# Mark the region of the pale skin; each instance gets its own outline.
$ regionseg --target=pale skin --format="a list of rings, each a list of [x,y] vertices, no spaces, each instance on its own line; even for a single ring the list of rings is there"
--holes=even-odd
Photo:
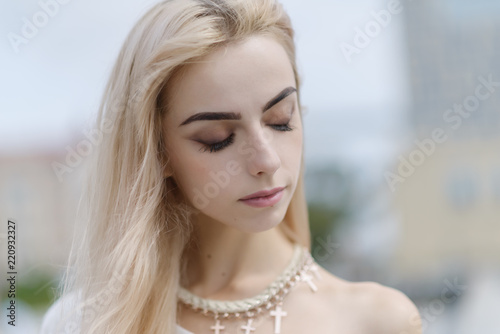
[[[252,36],[241,42],[228,45],[203,58],[201,62],[190,64],[182,74],[174,78],[165,98],[171,104],[164,125],[165,144],[170,160],[164,176],[172,176],[187,199],[201,211],[193,219],[199,242],[197,254],[189,268],[189,290],[202,297],[214,299],[231,300],[246,298],[258,294],[282,272],[292,258],[293,246],[277,227],[283,220],[297,183],[302,153],[303,131],[293,70],[286,52],[278,42],[269,36]],[[397,290],[371,282],[352,283],[339,278],[320,267],[321,281],[315,281],[319,291],[313,294],[307,284],[298,284],[287,297],[285,310],[287,314],[281,325],[281,333],[355,333],[414,334],[421,333],[417,308],[409,298]],[[242,203],[239,199],[258,191],[285,186],[281,200],[272,206],[257,208]],[[213,320],[183,308],[179,315],[179,325],[197,334],[212,333]],[[198,120],[183,124],[189,118],[199,112],[232,112],[239,114],[238,119]],[[273,319],[256,321],[257,327],[253,334],[273,333]],[[226,329],[220,333],[243,333],[240,323],[225,321]],[[211,152],[207,144],[222,142],[231,136],[233,141],[218,151]],[[215,182],[214,175],[227,175],[222,184]]]

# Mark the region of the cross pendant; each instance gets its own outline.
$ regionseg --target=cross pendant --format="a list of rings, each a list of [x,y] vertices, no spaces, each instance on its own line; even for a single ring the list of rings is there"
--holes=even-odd
[[[276,308],[277,309],[272,311],[271,310],[270,315],[275,317],[275,329],[274,333],[276,334],[281,333],[281,317],[287,315],[287,312],[283,311],[282,310],[280,305],[277,305]]]
[[[245,330],[245,334],[250,334],[250,331],[255,331],[255,328],[251,327],[251,326],[253,319],[248,319],[248,321],[247,325],[241,326],[242,329]]]
[[[220,320],[217,319],[216,322],[215,326],[211,326],[211,329],[215,331],[215,334],[220,334],[220,330],[222,330],[226,327],[225,326],[221,326],[220,324]]]
[[[317,279],[321,280],[322,278],[320,274],[319,273],[319,269],[317,265],[316,264],[312,264],[310,268],[311,271],[313,272]]]
[[[308,275],[306,272],[302,271],[301,274],[301,276],[302,280],[306,282],[310,287],[313,291],[314,292],[318,291],[317,290],[317,287],[315,285],[312,281],[312,276]]]

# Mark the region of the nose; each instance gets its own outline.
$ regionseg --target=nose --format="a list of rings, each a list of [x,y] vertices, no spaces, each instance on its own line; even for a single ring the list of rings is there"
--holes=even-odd
[[[267,174],[272,175],[281,167],[281,160],[274,143],[272,132],[261,129],[251,138],[250,147],[250,155],[246,158],[247,162],[247,167],[250,174],[257,176],[261,174]]]

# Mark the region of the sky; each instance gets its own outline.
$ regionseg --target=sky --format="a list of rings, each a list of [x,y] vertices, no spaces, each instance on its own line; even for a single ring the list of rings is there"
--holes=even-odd
[[[3,2],[0,6],[0,73],[0,154],[7,154],[49,150],[63,147],[69,143],[72,137],[91,127],[90,121],[96,112],[111,68],[126,35],[141,15],[158,0],[129,1],[66,0],[66,4],[59,4],[54,0],[19,0],[14,2]],[[306,158],[312,161],[326,161],[340,156],[346,159],[385,159],[399,150],[396,138],[405,130],[405,121],[410,100],[406,69],[402,14],[393,14],[387,26],[381,28],[366,47],[360,48],[349,63],[340,48],[343,43],[353,45],[357,28],[362,30],[375,21],[372,11],[387,10],[387,2],[376,0],[356,0],[352,1],[326,0],[301,1],[297,0],[281,0],[291,19],[295,29],[299,72],[303,78],[301,95],[302,103],[308,107],[304,120]],[[38,31],[33,32],[26,44],[18,44],[16,49],[10,39],[15,34],[21,36],[26,22],[39,23]]]

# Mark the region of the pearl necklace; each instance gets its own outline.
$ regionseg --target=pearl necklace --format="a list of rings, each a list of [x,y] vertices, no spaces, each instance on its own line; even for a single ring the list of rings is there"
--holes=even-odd
[[[282,317],[286,316],[287,312],[283,311],[282,307],[284,298],[296,284],[302,281],[307,283],[313,292],[317,292],[317,287],[312,281],[312,276],[307,273],[313,272],[317,279],[322,279],[319,274],[317,265],[307,249],[299,244],[295,244],[292,259],[284,271],[264,290],[256,296],[249,298],[238,300],[225,301],[202,298],[195,295],[183,287],[179,286],[177,296],[179,301],[193,310],[206,316],[214,318],[215,325],[210,327],[215,334],[219,334],[226,327],[221,325],[221,319],[244,319],[247,323],[240,327],[248,334],[256,329],[251,325],[255,317],[262,315],[268,310],[274,307],[276,308],[270,311],[270,316],[275,317],[274,328],[274,333],[280,333]]]

